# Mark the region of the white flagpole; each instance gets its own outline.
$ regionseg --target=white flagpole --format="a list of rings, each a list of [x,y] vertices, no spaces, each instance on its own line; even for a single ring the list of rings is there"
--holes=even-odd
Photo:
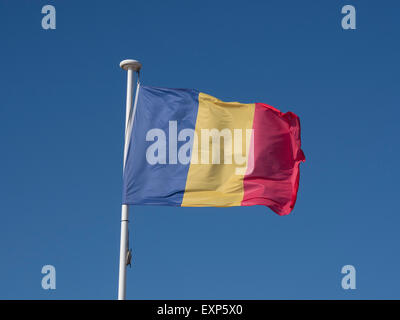
[[[121,220],[121,229],[120,250],[119,273],[118,300],[125,300],[126,296],[126,275],[128,246],[128,228],[129,216],[128,205],[122,205]],[[125,163],[127,152],[127,147],[129,143],[131,125],[133,120],[133,115],[131,114],[132,106],[132,84],[133,72],[139,72],[142,65],[137,60],[123,60],[120,64],[121,68],[127,71],[127,85],[126,108],[125,134],[124,153],[124,158],[123,167],[125,167]],[[137,97],[139,86],[139,81],[138,81],[136,93],[134,110],[136,107]]]

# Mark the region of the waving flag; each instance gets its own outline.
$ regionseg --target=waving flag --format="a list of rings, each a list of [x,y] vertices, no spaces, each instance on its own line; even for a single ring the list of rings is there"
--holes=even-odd
[[[266,205],[279,215],[289,214],[295,205],[299,183],[299,163],[305,161],[301,147],[299,118],[292,112],[283,113],[268,105],[260,103],[244,104],[236,102],[225,102],[196,90],[186,89],[172,89],[140,86],[128,147],[124,173],[123,192],[123,203],[130,205],[160,205],[198,207],[217,207]]]

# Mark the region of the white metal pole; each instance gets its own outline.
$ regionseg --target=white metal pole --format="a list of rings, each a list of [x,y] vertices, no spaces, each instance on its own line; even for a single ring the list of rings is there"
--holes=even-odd
[[[118,299],[119,300],[125,300],[126,296],[126,257],[128,249],[127,246],[128,238],[128,222],[129,214],[127,205],[122,205],[121,220],[121,227],[120,250],[119,273]]]
[[[128,205],[122,205],[121,220],[121,227],[120,250],[119,273],[118,300],[125,300],[126,296],[126,274],[128,245],[128,233],[129,211]],[[128,131],[130,127],[132,104],[132,84],[133,72],[137,72],[140,70],[141,66],[140,62],[133,60],[124,60],[120,63],[120,67],[125,70],[127,70],[127,85],[126,108],[125,133],[124,154],[124,159],[123,166],[125,169],[125,164],[127,149],[128,140],[130,135]],[[137,101],[135,98],[135,102]]]

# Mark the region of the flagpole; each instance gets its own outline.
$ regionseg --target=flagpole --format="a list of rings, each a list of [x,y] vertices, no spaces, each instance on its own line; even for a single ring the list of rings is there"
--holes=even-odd
[[[120,249],[119,272],[118,300],[125,300],[126,296],[126,275],[128,246],[128,233],[129,213],[129,209],[128,205],[123,204],[121,212],[121,228]],[[141,65],[137,60],[128,60],[124,60],[120,62],[120,67],[127,71],[127,85],[126,108],[125,131],[124,156],[123,167],[125,167],[125,163],[127,152],[127,147],[129,142],[131,121],[134,119],[131,113],[132,107],[132,84],[133,72],[139,72]],[[139,86],[139,82],[138,80],[135,103],[135,109],[137,100],[137,95]]]

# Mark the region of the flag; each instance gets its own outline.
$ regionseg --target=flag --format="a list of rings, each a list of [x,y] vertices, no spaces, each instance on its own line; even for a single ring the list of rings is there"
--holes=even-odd
[[[235,102],[224,102],[207,94],[191,89],[174,89],[140,86],[133,118],[132,128],[129,136],[123,180],[123,204],[134,205],[159,205],[193,207],[221,207],[263,205],[268,207],[280,215],[290,214],[295,204],[299,185],[299,163],[306,161],[301,146],[299,118],[292,112],[283,113],[271,106],[261,103],[246,104]]]

